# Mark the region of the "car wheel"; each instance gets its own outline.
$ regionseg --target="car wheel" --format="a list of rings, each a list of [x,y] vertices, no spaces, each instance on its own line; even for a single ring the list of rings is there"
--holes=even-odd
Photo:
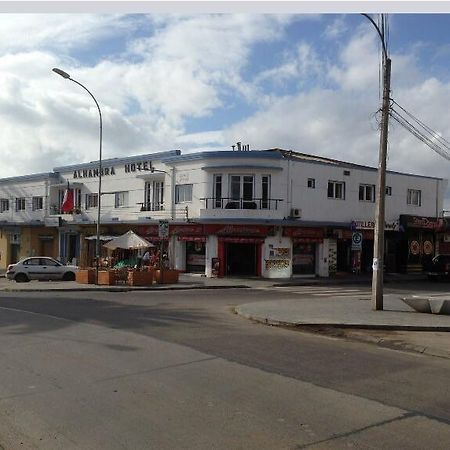
[[[62,280],[65,281],[74,281],[75,279],[75,274],[72,272],[68,272],[64,273]]]
[[[28,277],[25,273],[20,273],[15,276],[15,281],[19,283],[26,282],[30,281]]]

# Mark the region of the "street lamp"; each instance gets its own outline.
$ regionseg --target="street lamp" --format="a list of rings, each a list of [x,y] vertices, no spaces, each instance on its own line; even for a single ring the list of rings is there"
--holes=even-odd
[[[374,248],[372,287],[372,310],[383,310],[383,281],[384,259],[384,239],[385,217],[386,162],[388,137],[389,102],[391,69],[391,60],[388,56],[386,43],[384,35],[371,17],[366,14],[361,14],[370,21],[375,28],[381,40],[383,52],[383,90],[382,109],[380,139],[378,171],[378,180],[375,209]]]
[[[70,75],[62,70],[57,68],[51,69],[60,76],[73,82],[80,86],[91,96],[95,103],[98,110],[99,116],[99,151],[98,190],[98,213],[97,217],[96,238],[96,275],[95,280],[98,285],[98,277],[100,256],[101,252],[100,237],[101,206],[101,193],[102,171],[102,116],[100,108],[98,103],[94,96],[84,85],[70,77]]]

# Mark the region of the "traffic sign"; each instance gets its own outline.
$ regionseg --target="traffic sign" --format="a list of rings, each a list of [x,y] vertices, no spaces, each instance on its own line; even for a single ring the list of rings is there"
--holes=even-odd
[[[357,251],[361,251],[362,249],[362,238],[363,240],[362,233],[360,232],[353,232],[352,235],[352,245],[351,249]]]
[[[161,238],[168,238],[169,236],[169,222],[166,220],[161,220],[159,221],[158,236]]]

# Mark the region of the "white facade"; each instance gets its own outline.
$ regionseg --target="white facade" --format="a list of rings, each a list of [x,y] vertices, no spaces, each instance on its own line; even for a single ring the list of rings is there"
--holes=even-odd
[[[241,251],[256,263],[244,268],[263,277],[288,278],[292,276],[295,262],[309,264],[316,275],[327,276],[332,270],[329,266],[336,252],[336,241],[342,233],[337,233],[336,229],[347,230],[354,228],[370,229],[374,219],[374,200],[377,171],[372,168],[281,150],[264,151],[208,152],[182,155],[180,150],[104,160],[103,166],[100,222],[106,235],[123,227],[156,226],[162,218],[175,226],[190,225],[179,229],[170,239],[171,265],[181,270],[189,270],[189,265],[201,267],[208,277],[214,274],[213,260],[227,261],[227,267],[221,267],[220,274],[232,273],[233,252]],[[7,208],[0,209],[0,226],[26,226],[38,222],[57,229],[60,237],[58,257],[76,258],[97,221],[98,207],[98,162],[94,162],[54,168],[54,173],[24,176],[0,180],[0,199]],[[399,216],[441,217],[447,181],[437,178],[388,172],[387,177],[386,215],[387,229],[398,230]],[[74,190],[75,206],[73,214],[60,214],[61,201],[68,184]],[[294,254],[303,243],[310,246],[307,253]],[[291,231],[304,227],[306,233]],[[74,242],[82,235],[80,242]]]

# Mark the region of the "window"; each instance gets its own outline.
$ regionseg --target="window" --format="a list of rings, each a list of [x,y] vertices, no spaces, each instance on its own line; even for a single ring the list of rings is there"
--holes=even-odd
[[[33,211],[38,210],[42,210],[43,208],[43,197],[32,197],[32,209]]]
[[[222,206],[222,175],[220,174],[215,174],[214,177],[214,191],[213,195],[214,199],[214,207],[217,208],[221,208]]]
[[[271,176],[269,175],[262,175],[262,179],[261,177],[262,183],[261,208],[264,209],[268,209],[270,206]]]
[[[121,192],[116,192],[115,194],[114,207],[117,208],[128,206],[128,191],[123,191]]]
[[[24,211],[26,208],[26,200],[23,196],[22,198],[16,198],[16,211]]]
[[[307,183],[307,187],[310,188],[315,189],[315,179],[313,178],[308,178]]]
[[[0,212],[8,211],[9,209],[9,199],[0,199]]]
[[[81,209],[81,200],[82,198],[81,193],[81,189],[77,188],[75,189],[74,190],[74,207],[77,209]]]
[[[160,181],[153,181],[147,182],[145,184],[144,203],[143,208],[146,211],[160,211],[164,210],[164,182]]]
[[[392,187],[390,186],[386,186],[385,195],[388,196],[392,196]]]
[[[241,200],[239,199],[248,200],[253,200],[253,195],[254,179],[253,175],[231,175],[230,180],[230,194],[232,200]]]
[[[86,194],[86,198],[85,196],[86,202],[86,209],[95,208],[99,207],[98,206],[98,194],[96,193],[94,194]]]
[[[421,206],[421,190],[412,189],[408,189],[407,194],[407,204],[410,205],[417,206]]]
[[[175,203],[190,202],[192,201],[192,193],[193,185],[191,184],[184,184],[182,185],[176,185],[175,188]]]
[[[328,198],[341,199],[345,199],[345,184],[344,182],[334,181],[329,181],[328,184]]]
[[[359,200],[361,201],[374,202],[375,200],[375,185],[361,184],[359,186]]]

